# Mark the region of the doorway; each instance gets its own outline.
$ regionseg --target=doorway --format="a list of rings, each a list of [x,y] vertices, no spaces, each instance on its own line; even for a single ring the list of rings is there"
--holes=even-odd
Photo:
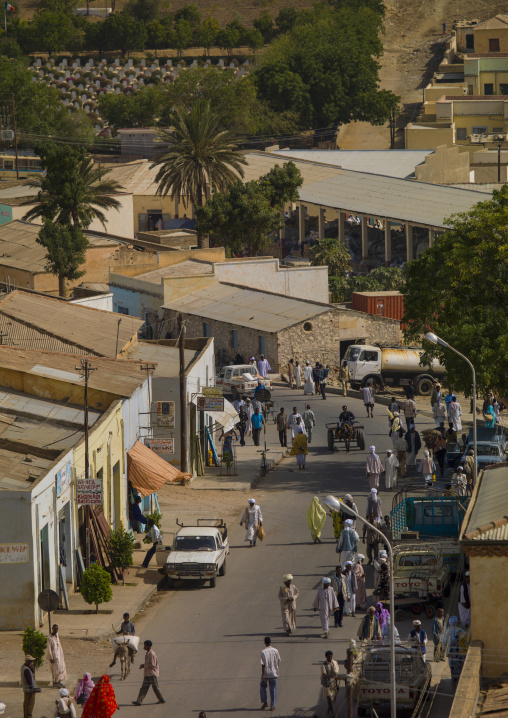
[[[47,523],[40,531],[41,566],[41,580],[42,590],[50,589],[51,587],[50,559],[49,542],[49,528]]]
[[[59,564],[61,567],[64,580],[67,583],[72,583],[72,570],[71,566],[72,548],[70,532],[71,525],[70,514],[70,503],[68,503],[60,510],[58,516],[58,534]]]
[[[163,221],[162,210],[147,210],[148,231],[153,231],[162,230],[162,223]]]

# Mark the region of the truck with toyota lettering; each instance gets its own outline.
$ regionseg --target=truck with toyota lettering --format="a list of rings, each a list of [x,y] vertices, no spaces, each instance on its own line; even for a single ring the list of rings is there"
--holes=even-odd
[[[451,588],[451,575],[449,566],[444,562],[440,544],[426,544],[422,542],[418,544],[409,544],[403,543],[393,547],[393,575],[396,613],[395,618],[399,621],[404,615],[400,612],[408,608],[415,617],[423,612],[429,618],[433,618],[436,607],[441,607],[443,596],[448,596]]]
[[[359,659],[354,666],[354,694],[357,701],[359,716],[374,715],[373,708],[378,715],[389,714],[391,702],[390,655],[390,647],[384,638],[381,644],[363,645]],[[405,642],[401,643],[396,638],[395,654],[396,692],[397,716],[411,716],[419,700],[422,693],[427,693],[430,685],[432,673],[431,666],[423,660],[419,647],[414,647]]]

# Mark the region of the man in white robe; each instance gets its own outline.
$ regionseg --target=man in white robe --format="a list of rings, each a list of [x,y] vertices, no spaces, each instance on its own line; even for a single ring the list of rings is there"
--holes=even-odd
[[[309,394],[313,395],[315,391],[315,385],[313,377],[313,370],[308,361],[306,361],[306,365],[304,369],[304,395]]]
[[[264,355],[261,355],[259,360],[258,363],[258,371],[260,376],[264,378],[268,378],[268,373],[271,369],[271,367],[266,359]]]
[[[388,449],[386,453],[386,458],[383,462],[383,470],[385,477],[385,486],[386,490],[391,490],[395,487],[396,483],[397,473],[397,469],[399,466],[399,462],[391,449]]]
[[[67,677],[65,660],[63,651],[58,634],[58,625],[54,624],[51,633],[48,638],[46,656],[50,664],[53,681],[53,686],[64,687],[63,682]]]
[[[303,419],[300,413],[298,412],[297,407],[293,407],[293,413],[289,415],[287,423],[288,427],[291,431],[292,438],[294,441],[296,427],[299,425],[304,433],[307,434],[304,424]],[[300,420],[298,423],[298,419]]]
[[[329,626],[329,619],[339,607],[336,595],[331,587],[331,579],[327,577],[322,579],[322,586],[319,588],[315,599],[313,605],[314,612],[319,611],[323,633],[321,635],[322,638],[328,638]]]

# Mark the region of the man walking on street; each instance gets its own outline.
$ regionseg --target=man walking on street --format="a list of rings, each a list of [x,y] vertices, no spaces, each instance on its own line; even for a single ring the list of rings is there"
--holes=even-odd
[[[337,565],[335,574],[332,579],[332,587],[336,596],[339,608],[334,614],[334,623],[335,627],[342,627],[345,602],[349,599],[349,594],[348,594],[346,578],[343,573],[341,565]]]
[[[264,637],[265,648],[261,651],[261,663],[262,669],[261,673],[260,696],[262,704],[261,709],[264,710],[268,707],[268,688],[270,693],[270,711],[274,711],[276,706],[277,690],[277,681],[279,674],[279,669],[281,660],[278,650],[272,647],[270,637]]]
[[[376,531],[364,524],[363,537],[362,541],[366,543],[366,549],[369,566],[373,563],[374,559],[377,559],[378,553],[379,536]],[[374,525],[374,515],[371,514],[367,517],[369,524]]]
[[[311,409],[310,405],[307,405],[305,410],[303,414],[303,422],[305,430],[307,434],[308,444],[310,444],[312,439],[312,431],[316,424],[314,412]]]
[[[158,700],[157,702],[161,704],[166,702],[159,688],[158,682],[159,672],[159,665],[157,657],[155,653],[152,649],[152,643],[149,639],[144,642],[144,648],[146,654],[144,663],[140,665],[140,669],[144,669],[144,675],[143,682],[136,701],[132,701],[132,705],[140,706],[145,698],[151,685]]]
[[[47,658],[50,663],[53,682],[53,686],[61,688],[64,687],[63,682],[67,677],[65,660],[63,651],[58,633],[58,625],[54,624],[47,642]]]
[[[329,630],[329,617],[339,609],[337,598],[331,587],[331,579],[325,576],[322,580],[322,586],[319,588],[313,604],[314,613],[319,610],[321,624],[323,632],[321,635],[322,638],[327,639]]]
[[[288,418],[285,412],[283,407],[281,407],[280,411],[276,418],[277,428],[278,430],[281,447],[287,447],[287,438]]]
[[[414,424],[412,424],[409,431],[406,433],[405,438],[408,447],[407,466],[411,468],[416,468],[416,458],[420,450],[422,445],[420,435],[416,430]]]
[[[329,372],[329,368],[327,367],[325,368],[321,363],[317,373],[319,380],[319,386],[323,400],[326,400],[326,389],[327,379]]]
[[[342,392],[344,397],[347,396],[347,391],[348,385],[351,381],[351,376],[349,368],[347,361],[343,361],[339,369],[339,373],[338,377],[340,382],[342,386]]]
[[[373,418],[373,411],[375,399],[375,391],[373,385],[368,385],[362,388],[363,395],[363,399],[365,407],[367,411],[367,417]]]
[[[403,403],[403,410],[406,421],[408,431],[410,430],[411,426],[415,424],[415,420],[417,412],[417,408],[414,399],[408,397]]]
[[[258,371],[260,376],[264,378],[268,378],[268,373],[271,369],[271,367],[263,354],[261,354],[258,363]]]
[[[252,428],[252,433],[253,437],[254,445],[259,446],[260,444],[260,435],[262,426],[264,423],[264,419],[258,407],[256,407],[255,411],[251,418]]]
[[[442,644],[444,633],[444,612],[443,608],[438,608],[432,623],[432,634],[434,646],[434,662],[443,661],[445,660],[443,656]]]
[[[152,539],[152,545],[149,550],[148,550],[142,563],[142,568],[148,568],[149,564],[155,553],[158,545],[161,541],[161,533],[159,529],[155,524],[154,519],[148,519],[148,524],[149,530],[147,536]]]
[[[23,714],[24,718],[32,718],[35,702],[35,697],[36,693],[40,693],[41,689],[37,687],[34,674],[35,662],[35,658],[30,655],[25,655],[25,661],[21,668],[21,682],[24,694],[23,709]]]
[[[291,429],[292,435],[292,440],[294,440],[295,434],[295,429],[298,424],[298,419],[300,419],[300,424],[304,429],[303,419],[299,412],[298,413],[297,407],[293,407],[293,412],[288,418],[288,428]]]

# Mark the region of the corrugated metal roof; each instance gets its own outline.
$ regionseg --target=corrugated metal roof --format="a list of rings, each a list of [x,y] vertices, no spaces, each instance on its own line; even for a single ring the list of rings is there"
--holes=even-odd
[[[54,379],[82,387],[83,383],[76,368],[79,364],[79,357],[69,354],[28,350],[0,345],[0,368],[15,370],[41,376],[52,374]],[[91,373],[89,379],[89,388],[107,392],[128,398],[146,379],[146,373],[141,371],[139,363],[125,359],[110,359],[102,357],[93,357],[90,364],[98,370]],[[60,370],[61,376],[55,375],[55,370]],[[9,392],[8,396],[12,398],[13,394]],[[0,412],[2,408],[2,403],[0,399]]]
[[[299,192],[301,202],[374,216],[436,227],[444,227],[446,218],[455,213],[469,211],[478,201],[485,201],[490,198],[486,193],[457,189],[452,187],[350,171],[338,170],[338,174],[324,181],[302,187]]]
[[[481,478],[481,482],[477,492],[475,503],[462,536],[462,540],[497,541],[508,541],[508,494],[507,490],[508,480],[508,463],[504,463],[485,470]]]
[[[235,325],[248,327],[270,333],[275,333],[312,317],[328,312],[329,307],[288,297],[265,293],[222,283],[184,296],[165,304],[164,308],[169,309]]]
[[[244,155],[247,161],[247,165],[243,167],[244,173],[243,181],[257,180],[261,176],[267,173],[275,166],[281,166],[291,159],[279,156],[274,153],[254,152],[249,152]],[[304,182],[304,186],[321,180],[325,180],[336,175],[337,169],[326,165],[308,161],[301,161],[295,160],[294,163],[300,171]]]
[[[35,273],[48,273],[46,267],[46,249],[36,241],[42,225],[16,220],[0,225],[0,265],[19,269]],[[106,244],[119,244],[118,240],[107,236],[96,233],[92,234],[84,231],[92,246],[102,246]]]
[[[393,177],[404,178],[414,176],[416,166],[424,162],[427,155],[432,154],[433,150],[283,150],[274,151],[275,155],[289,159],[310,161],[348,170],[362,171],[370,173]]]
[[[73,351],[78,347],[84,353],[115,357],[117,346],[117,331],[119,353],[132,342],[144,322],[140,319],[66,302],[46,296],[33,294],[20,291],[13,291],[0,301],[0,323],[8,334],[2,341],[6,344],[21,344],[27,348],[36,350],[48,343],[56,345],[48,347],[55,351]],[[19,323],[10,327],[9,320]],[[24,325],[25,330],[21,332],[20,325]]]
[[[136,361],[147,362],[155,362],[157,365],[153,373],[154,380],[169,377],[174,377],[179,376],[179,348],[170,346],[160,345],[155,342],[138,342],[126,351],[126,358]],[[184,358],[186,370],[191,366],[200,354],[200,350],[188,349],[184,349]]]
[[[150,271],[140,275],[136,275],[136,279],[152,282],[160,286],[160,278],[174,276],[189,276],[209,274],[213,274],[213,268],[212,264],[191,260],[187,260],[177,264]]]

